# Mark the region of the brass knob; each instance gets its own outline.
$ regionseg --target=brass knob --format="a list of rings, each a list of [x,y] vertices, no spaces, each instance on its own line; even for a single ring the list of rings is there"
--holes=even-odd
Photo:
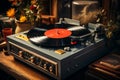
[[[34,56],[31,56],[29,59],[29,61],[33,62],[34,60]]]
[[[18,54],[21,58],[22,56],[23,51],[19,51]]]
[[[50,66],[49,69],[50,72],[54,71],[53,70],[53,66]]]
[[[46,69],[47,68],[47,64],[45,64],[42,66]]]

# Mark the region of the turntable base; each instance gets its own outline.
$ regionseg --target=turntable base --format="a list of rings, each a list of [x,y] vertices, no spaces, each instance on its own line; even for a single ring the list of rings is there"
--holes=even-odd
[[[66,51],[62,54],[59,54],[55,53],[55,50],[62,49],[63,51],[65,47],[51,48],[47,48],[39,46],[37,46],[34,44],[28,41],[26,41],[22,39],[17,38],[16,36],[21,35],[26,35],[26,32],[22,32],[20,33],[14,34],[7,37],[8,43],[7,42],[8,52],[11,54],[17,59],[23,62],[40,71],[54,78],[59,80],[63,80],[64,79],[81,69],[89,64],[95,60],[99,58],[107,53],[107,48],[103,39],[95,39],[95,43],[89,43],[89,45],[85,46],[78,44],[71,47],[70,46],[70,51]],[[68,47],[67,45],[66,47]]]

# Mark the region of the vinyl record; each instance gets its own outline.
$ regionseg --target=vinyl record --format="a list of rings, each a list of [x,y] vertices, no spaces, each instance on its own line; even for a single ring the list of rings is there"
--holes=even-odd
[[[82,26],[71,26],[73,27],[69,27],[68,30],[70,30],[72,33],[73,34],[69,37],[71,37],[71,41],[74,42],[78,43],[85,42],[88,40],[90,40],[92,35],[90,31],[91,30],[89,30],[86,28]]]
[[[70,38],[57,39],[49,38],[46,36],[39,36],[41,37],[36,37],[30,38],[30,41],[35,44],[39,46],[46,47],[57,47],[70,46],[70,41],[71,43]]]
[[[30,38],[34,37],[43,36],[44,32],[48,30],[47,29],[39,28],[36,27],[32,29],[27,33],[27,37]]]
[[[37,46],[41,45],[40,46],[45,45],[48,40],[48,37],[46,36],[36,36],[34,37],[30,37],[29,40],[36,45],[39,45]]]
[[[66,29],[58,28],[48,30],[37,28],[33,28],[35,29],[31,29],[28,33],[27,35],[30,41],[35,44],[40,46],[49,47],[58,47],[70,45],[71,41],[69,40],[71,40],[69,36],[71,36],[72,33],[70,33],[72,32]]]
[[[85,35],[89,33],[90,33],[90,31],[84,27],[82,26],[72,26],[74,27],[69,27],[68,30],[70,30],[72,32],[72,36],[76,36],[76,37]]]

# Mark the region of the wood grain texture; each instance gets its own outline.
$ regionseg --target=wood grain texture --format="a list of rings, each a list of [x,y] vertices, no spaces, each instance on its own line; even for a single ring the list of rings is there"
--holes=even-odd
[[[1,69],[9,74],[18,80],[50,80],[47,76],[43,74],[38,72],[39,71],[35,71],[35,70],[31,68],[26,65],[25,65],[18,61],[14,60],[14,57],[10,55],[8,56],[4,55],[4,53],[2,52],[0,52],[0,69]]]

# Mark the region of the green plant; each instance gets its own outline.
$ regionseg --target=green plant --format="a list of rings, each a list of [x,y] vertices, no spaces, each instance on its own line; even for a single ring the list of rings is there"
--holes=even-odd
[[[7,16],[11,17],[15,17],[19,22],[27,22],[25,21],[29,22],[33,22],[32,23],[36,21],[40,21],[39,20],[41,17],[41,13],[43,9],[42,2],[41,0],[9,0],[11,3],[12,4],[11,7],[7,12]]]

